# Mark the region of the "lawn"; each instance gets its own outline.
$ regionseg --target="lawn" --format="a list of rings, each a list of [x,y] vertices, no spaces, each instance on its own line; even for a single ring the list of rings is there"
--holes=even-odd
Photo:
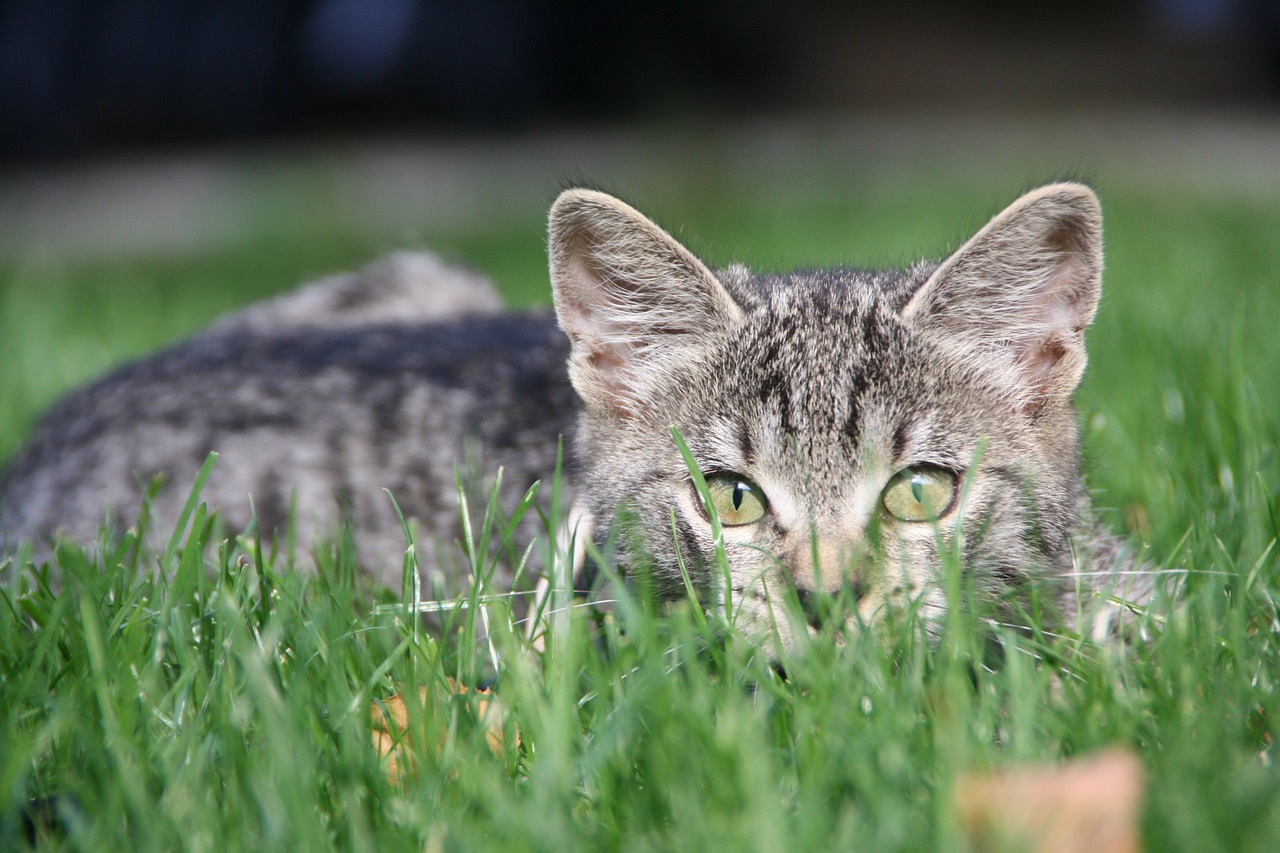
[[[579,617],[541,654],[503,626],[505,606],[491,605],[505,737],[494,750],[473,696],[450,696],[445,678],[472,682],[493,663],[467,639],[476,610],[460,609],[443,642],[422,632],[405,611],[406,590],[368,590],[342,546],[319,555],[317,573],[292,573],[252,536],[212,542],[201,509],[165,554],[135,561],[126,543],[106,546],[98,563],[73,547],[59,552],[61,590],[52,592],[38,572],[19,572],[0,593],[0,849],[19,849],[33,819],[44,850],[852,849],[870,851],[966,849],[953,801],[968,772],[1077,757],[1111,745],[1136,750],[1148,776],[1142,832],[1149,850],[1280,850],[1280,776],[1273,746],[1280,713],[1280,560],[1274,544],[1280,522],[1280,345],[1280,186],[1214,188],[1176,174],[1159,183],[1125,171],[1123,157],[1098,167],[1108,249],[1102,310],[1089,335],[1090,368],[1079,398],[1091,487],[1107,521],[1169,571],[1176,594],[1149,613],[1151,642],[1131,647],[1091,645],[1076,638],[1002,636],[1004,659],[992,661],[980,621],[957,607],[935,645],[908,624],[889,643],[817,644],[780,677],[716,617],[683,610],[658,619],[639,601],[621,606],[626,632]],[[261,235],[188,250],[85,256],[9,252],[0,264],[0,459],[15,449],[38,410],[68,388],[110,365],[192,331],[221,311],[315,275],[361,264],[404,237],[305,215]],[[708,154],[670,166],[683,180],[614,185],[714,262],[739,260],[765,267],[845,263],[894,264],[946,252],[1029,184],[1061,173],[985,164],[973,175],[949,160],[889,185],[868,162],[829,182],[817,165],[790,180],[757,178]],[[408,246],[432,246],[489,272],[515,305],[547,301],[540,201],[526,198],[497,212],[411,232]],[[370,744],[369,706],[407,685],[429,685],[435,699],[409,708],[414,771],[392,782]],[[486,496],[471,495],[471,517],[480,526]]]

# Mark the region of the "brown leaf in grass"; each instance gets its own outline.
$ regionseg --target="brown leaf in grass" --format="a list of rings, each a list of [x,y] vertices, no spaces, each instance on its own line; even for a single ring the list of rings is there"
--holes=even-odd
[[[954,799],[964,828],[978,851],[1028,851],[1032,853],[1139,853],[1144,777],[1140,760],[1128,750],[1112,749],[1062,764],[1014,768],[991,773],[964,775],[959,781]]]
[[[414,770],[413,757],[408,745],[409,713],[403,693],[372,704],[371,711],[372,741],[375,750],[385,762],[389,779],[394,785]],[[448,691],[443,696],[426,686],[418,688],[417,701],[424,708],[434,701],[434,708],[440,708],[442,702],[455,697],[475,697],[472,707],[476,720],[485,726],[488,745],[495,754],[501,754],[505,749],[504,721],[506,713],[490,690],[461,687],[454,679],[448,678]]]

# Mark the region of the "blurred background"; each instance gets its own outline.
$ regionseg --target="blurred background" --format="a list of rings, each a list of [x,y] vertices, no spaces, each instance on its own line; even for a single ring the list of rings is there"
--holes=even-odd
[[[1108,266],[1105,303],[1090,338],[1091,368],[1081,398],[1090,454],[1127,463],[1102,469],[1094,481],[1132,529],[1176,540],[1182,520],[1212,511],[1186,502],[1188,467],[1204,483],[1245,483],[1261,454],[1280,455],[1274,442],[1260,449],[1221,427],[1226,407],[1259,421],[1256,435],[1280,434],[1280,412],[1243,385],[1272,385],[1280,363],[1274,332],[1280,314],[1280,0],[1091,0],[1041,5],[1007,0],[788,3],[666,0],[634,5],[512,0],[0,0],[0,460],[8,455],[51,399],[109,366],[183,336],[229,308],[335,270],[357,268],[390,249],[427,248],[491,274],[512,305],[545,304],[544,212],[561,187],[584,181],[629,199],[716,264],[738,259],[762,267],[850,263],[879,266],[944,255],[1020,192],[1045,181],[1077,177],[1097,186],[1107,212]]]
[[[0,153],[11,162],[44,161],[132,148],[376,131],[514,131],[578,121],[730,116],[768,111],[844,112],[868,109],[1051,108],[1148,104],[1274,107],[1280,100],[1280,10],[1274,0],[1080,0],[1067,4],[1030,4],[1013,0],[770,3],[765,0],[655,0],[642,4],[590,4],[552,0],[4,0],[0,5]]]
[[[563,183],[585,180],[663,203],[694,182],[704,199],[717,178],[749,195],[811,179],[818,190],[846,184],[863,194],[887,179],[988,177],[984,161],[1004,172],[995,192],[1063,175],[1091,178],[1180,175],[1211,188],[1227,180],[1255,190],[1274,168],[1280,100],[1280,0],[1081,0],[1068,4],[1030,4],[1008,0],[922,0],[770,3],[765,0],[654,0],[645,4],[592,4],[544,0],[0,0],[0,258],[180,251],[315,225],[392,240],[436,235],[434,220],[531,214]]]

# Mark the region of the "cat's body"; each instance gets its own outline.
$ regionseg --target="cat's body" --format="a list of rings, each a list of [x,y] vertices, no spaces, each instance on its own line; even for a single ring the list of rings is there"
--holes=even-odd
[[[398,580],[405,545],[384,488],[418,521],[420,537],[448,544],[457,534],[454,468],[474,440],[481,472],[503,467],[507,503],[554,470],[559,435],[573,440],[564,488],[580,532],[617,551],[621,567],[647,573],[666,598],[684,595],[683,562],[704,602],[719,603],[726,592],[716,570],[713,510],[722,522],[733,612],[744,632],[766,646],[786,648],[818,626],[828,594],[854,602],[854,620],[876,621],[887,609],[918,602],[930,618],[946,610],[942,565],[958,554],[977,597],[996,602],[996,616],[1016,620],[1032,588],[1069,623],[1098,589],[1129,585],[1124,551],[1095,524],[1079,470],[1074,390],[1084,366],[1083,332],[1097,306],[1101,272],[1100,214],[1093,193],[1078,185],[1054,185],[1025,195],[946,261],[893,272],[837,270],[758,276],[739,266],[714,274],[661,229],[616,199],[589,191],[567,191],[551,210],[551,270],[560,334],[550,317],[489,314],[395,324],[314,321],[280,330],[247,321],[227,324],[107,378],[55,407],[0,480],[0,548],[63,531],[83,540],[95,536],[107,504],[128,524],[147,480],[164,471],[172,481],[156,501],[160,523],[173,519],[206,452],[222,454],[203,494],[234,530],[247,522],[251,493],[261,530],[282,524],[296,493],[299,542],[334,534],[340,518],[352,521],[361,565],[383,580]],[[675,427],[706,478],[712,508],[704,506],[669,428]]]
[[[363,326],[359,329],[203,336],[121,369],[50,410],[36,436],[6,473],[5,528],[48,531],[81,541],[94,541],[110,507],[117,527],[132,524],[144,488],[158,475],[166,480],[154,502],[154,545],[171,531],[203,460],[213,450],[220,456],[200,496],[217,510],[230,533],[244,529],[254,516],[268,539],[296,513],[293,536],[308,551],[315,540],[335,540],[343,520],[353,523],[359,563],[385,583],[399,584],[406,542],[387,489],[424,532],[421,560],[432,569],[431,535],[452,537],[459,518],[454,468],[463,464],[472,438],[480,449],[476,465],[490,471],[502,465],[509,497],[555,469],[558,435],[570,431],[579,405],[562,370],[568,348],[548,312],[516,318],[473,318],[459,323]]]
[[[49,409],[28,443],[0,476],[0,554],[25,541],[38,561],[49,558],[54,537],[92,543],[105,523],[117,530],[135,524],[144,492],[158,476],[163,482],[153,502],[149,546],[160,547],[176,523],[199,468],[212,450],[220,456],[201,493],[233,535],[255,520],[267,543],[287,526],[305,556],[315,543],[335,542],[344,522],[352,523],[360,566],[385,584],[399,585],[406,542],[388,490],[424,531],[419,557],[431,588],[451,596],[466,588],[440,576],[439,567],[457,572],[451,547],[458,518],[456,472],[470,476],[477,493],[488,484],[482,473],[506,467],[505,493],[515,496],[555,467],[558,435],[569,431],[579,406],[562,368],[568,345],[549,311],[508,317],[488,280],[425,255],[400,253],[372,265],[357,275],[335,276],[225,316],[195,337],[115,371]]]

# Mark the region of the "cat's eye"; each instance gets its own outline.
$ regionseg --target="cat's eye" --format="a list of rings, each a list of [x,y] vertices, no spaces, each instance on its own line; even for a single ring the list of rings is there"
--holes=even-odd
[[[726,526],[740,526],[754,523],[762,519],[767,510],[768,502],[761,487],[734,473],[713,473],[705,478],[711,502],[721,523]]]
[[[957,477],[954,472],[934,465],[918,465],[902,469],[891,478],[882,493],[882,501],[885,509],[896,519],[909,522],[926,522],[936,520],[950,510],[956,494]]]

